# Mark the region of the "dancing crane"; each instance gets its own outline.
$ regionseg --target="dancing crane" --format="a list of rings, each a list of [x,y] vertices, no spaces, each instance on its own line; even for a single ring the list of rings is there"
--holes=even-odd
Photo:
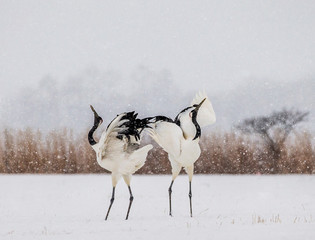
[[[98,143],[93,139],[93,134],[103,121],[103,119],[98,115],[93,106],[90,106],[94,114],[94,124],[88,134],[88,139],[90,144],[96,153],[97,163],[103,168],[111,172],[112,184],[113,188],[110,203],[105,219],[107,219],[115,197],[115,187],[122,176],[128,187],[130,196],[126,219],[127,220],[134,197],[133,197],[130,185],[131,175],[143,166],[147,157],[148,151],[152,149],[152,145],[150,144],[140,147],[141,133],[147,127],[147,119],[137,119],[137,113],[133,112],[124,113],[117,115],[107,127],[107,128],[102,134]]]
[[[192,218],[192,196],[191,185],[193,174],[195,161],[199,158],[201,151],[199,145],[199,141],[201,134],[201,127],[202,127],[212,124],[217,120],[212,105],[207,96],[204,92],[199,92],[192,101],[190,106],[184,109],[178,114],[174,120],[164,116],[157,116],[150,119],[150,127],[149,132],[151,136],[168,154],[172,169],[172,180],[169,189],[169,215],[172,216],[172,207],[171,200],[172,188],[174,181],[183,167],[188,175],[189,177],[189,189],[190,211],[190,215]]]

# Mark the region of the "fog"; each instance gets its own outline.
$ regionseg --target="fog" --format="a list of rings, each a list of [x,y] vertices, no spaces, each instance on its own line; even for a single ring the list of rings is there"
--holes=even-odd
[[[0,1],[0,126],[19,128],[28,126],[45,129],[59,128],[65,126],[77,129],[86,129],[93,120],[88,105],[93,104],[107,122],[122,111],[137,110],[141,116],[163,114],[174,118],[178,112],[189,104],[197,90],[206,90],[218,115],[216,128],[227,128],[245,117],[265,114],[284,108],[296,108],[311,112],[306,127],[314,127],[315,57],[315,3],[311,1],[192,1],[80,1]]]

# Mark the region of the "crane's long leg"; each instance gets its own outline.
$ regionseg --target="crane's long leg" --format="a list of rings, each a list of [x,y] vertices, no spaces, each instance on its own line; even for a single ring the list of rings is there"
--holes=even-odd
[[[190,215],[192,218],[192,195],[191,186],[193,173],[194,167],[193,165],[190,166],[185,168],[186,171],[189,176],[189,192],[188,196],[189,194],[190,206]]]
[[[169,194],[169,215],[172,216],[171,200],[172,188],[172,186],[174,182],[174,181],[173,179],[168,190]]]
[[[128,220],[129,214],[131,207],[134,197],[133,196],[130,185],[131,175],[123,175],[124,180],[125,182],[128,186],[129,194],[130,192],[129,204],[127,212],[126,219],[124,220]]]
[[[112,195],[111,199],[110,200],[110,204],[106,215],[105,220],[107,220],[110,210],[114,201],[115,193],[115,186],[113,186]]]
[[[169,215],[172,216],[172,206],[171,202],[172,188],[174,181],[180,172],[182,167],[180,164],[174,161],[173,162],[170,158],[172,169],[172,181],[168,190],[169,194]]]
[[[121,175],[116,173],[112,173],[111,175],[112,179],[112,184],[113,188],[112,192],[112,196],[110,200],[110,204],[106,215],[105,220],[107,220],[109,213],[111,209],[112,205],[114,201],[115,195],[115,188],[118,182],[121,177]]]
[[[191,185],[191,181],[189,181],[189,191],[190,205],[190,215],[192,218],[192,198]]]
[[[132,192],[130,186],[128,186],[129,191],[130,195],[129,201],[129,205],[126,217],[126,220],[128,220],[130,210],[134,197],[133,198]]]

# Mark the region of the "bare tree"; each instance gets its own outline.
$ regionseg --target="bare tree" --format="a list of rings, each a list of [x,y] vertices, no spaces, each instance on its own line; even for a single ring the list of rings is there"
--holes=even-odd
[[[271,154],[271,158],[273,161],[273,169],[270,171],[273,173],[278,173],[279,169],[279,162],[281,155],[281,148],[290,133],[299,122],[305,121],[307,116],[310,113],[297,110],[292,110],[282,109],[284,110],[274,112],[268,116],[253,117],[243,120],[240,124],[236,125],[236,128],[247,134],[257,134],[261,137],[268,148]]]

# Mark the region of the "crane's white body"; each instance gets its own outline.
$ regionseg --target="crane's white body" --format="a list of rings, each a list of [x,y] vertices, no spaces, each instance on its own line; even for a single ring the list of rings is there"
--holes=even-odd
[[[92,146],[96,153],[97,161],[100,166],[105,169],[112,173],[113,186],[117,186],[116,185],[121,176],[123,176],[126,183],[129,185],[130,181],[131,175],[141,168],[144,164],[149,150],[151,150],[153,146],[149,144],[140,148],[140,140],[136,140],[132,135],[129,141],[125,136],[121,139],[117,138],[119,131],[124,130],[119,126],[127,120],[120,120],[125,114],[120,114],[114,119],[108,127],[106,131],[103,132],[101,137],[98,143]]]
[[[152,138],[168,153],[169,159],[172,163],[172,167],[175,166],[189,167],[198,159],[200,155],[199,138],[194,140],[190,137],[185,138],[189,132],[193,132],[196,131],[192,128],[187,128],[187,131],[183,131],[179,126],[173,123],[160,121],[155,123],[153,130],[150,131]]]

